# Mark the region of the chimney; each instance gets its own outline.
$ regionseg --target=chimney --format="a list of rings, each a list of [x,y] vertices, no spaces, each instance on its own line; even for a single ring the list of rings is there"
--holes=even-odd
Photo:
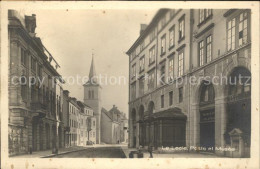
[[[36,22],[36,15],[34,14],[31,15],[33,16],[29,16],[25,15],[25,23],[27,31],[29,32],[30,36],[35,37],[36,33],[35,34]]]
[[[141,24],[140,27],[140,36],[142,34],[147,27],[149,25],[145,24]]]
[[[63,93],[64,95],[69,96],[69,91],[68,90],[64,90]]]

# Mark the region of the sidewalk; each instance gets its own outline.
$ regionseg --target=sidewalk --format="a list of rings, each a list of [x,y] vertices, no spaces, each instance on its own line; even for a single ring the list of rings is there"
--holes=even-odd
[[[45,151],[40,151],[32,152],[32,154],[26,154],[9,157],[12,158],[42,158],[46,157],[44,158],[51,157],[57,155],[57,154],[52,154],[52,150],[43,150]],[[75,147],[62,148],[58,150],[58,154],[64,154],[71,152],[79,151],[87,149],[88,147],[79,146],[75,146]]]

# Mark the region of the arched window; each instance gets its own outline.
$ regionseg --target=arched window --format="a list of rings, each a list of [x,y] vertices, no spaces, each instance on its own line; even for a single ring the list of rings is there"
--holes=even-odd
[[[240,68],[237,68],[231,73],[229,81],[229,95],[239,95],[245,93],[250,92],[251,84],[251,75],[249,71],[243,68],[239,67]]]
[[[209,84],[205,82],[202,87],[201,92],[200,101],[201,103],[206,102],[214,102],[215,97],[213,85],[211,84]]]

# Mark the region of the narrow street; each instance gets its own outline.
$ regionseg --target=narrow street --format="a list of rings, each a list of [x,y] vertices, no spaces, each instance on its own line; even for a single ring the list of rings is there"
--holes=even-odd
[[[58,155],[52,158],[126,158],[126,157],[121,147],[92,147],[81,151],[74,152],[60,155]]]

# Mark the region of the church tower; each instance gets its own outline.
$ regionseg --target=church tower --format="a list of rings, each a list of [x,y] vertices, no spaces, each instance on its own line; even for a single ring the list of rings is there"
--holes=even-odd
[[[83,85],[84,87],[84,103],[90,106],[94,111],[94,116],[96,119],[96,144],[100,144],[100,131],[101,129],[100,125],[101,111],[102,106],[101,97],[101,91],[102,89],[98,82],[98,80],[95,69],[93,53],[92,55],[92,60],[90,69],[89,74],[89,78],[88,82]]]

